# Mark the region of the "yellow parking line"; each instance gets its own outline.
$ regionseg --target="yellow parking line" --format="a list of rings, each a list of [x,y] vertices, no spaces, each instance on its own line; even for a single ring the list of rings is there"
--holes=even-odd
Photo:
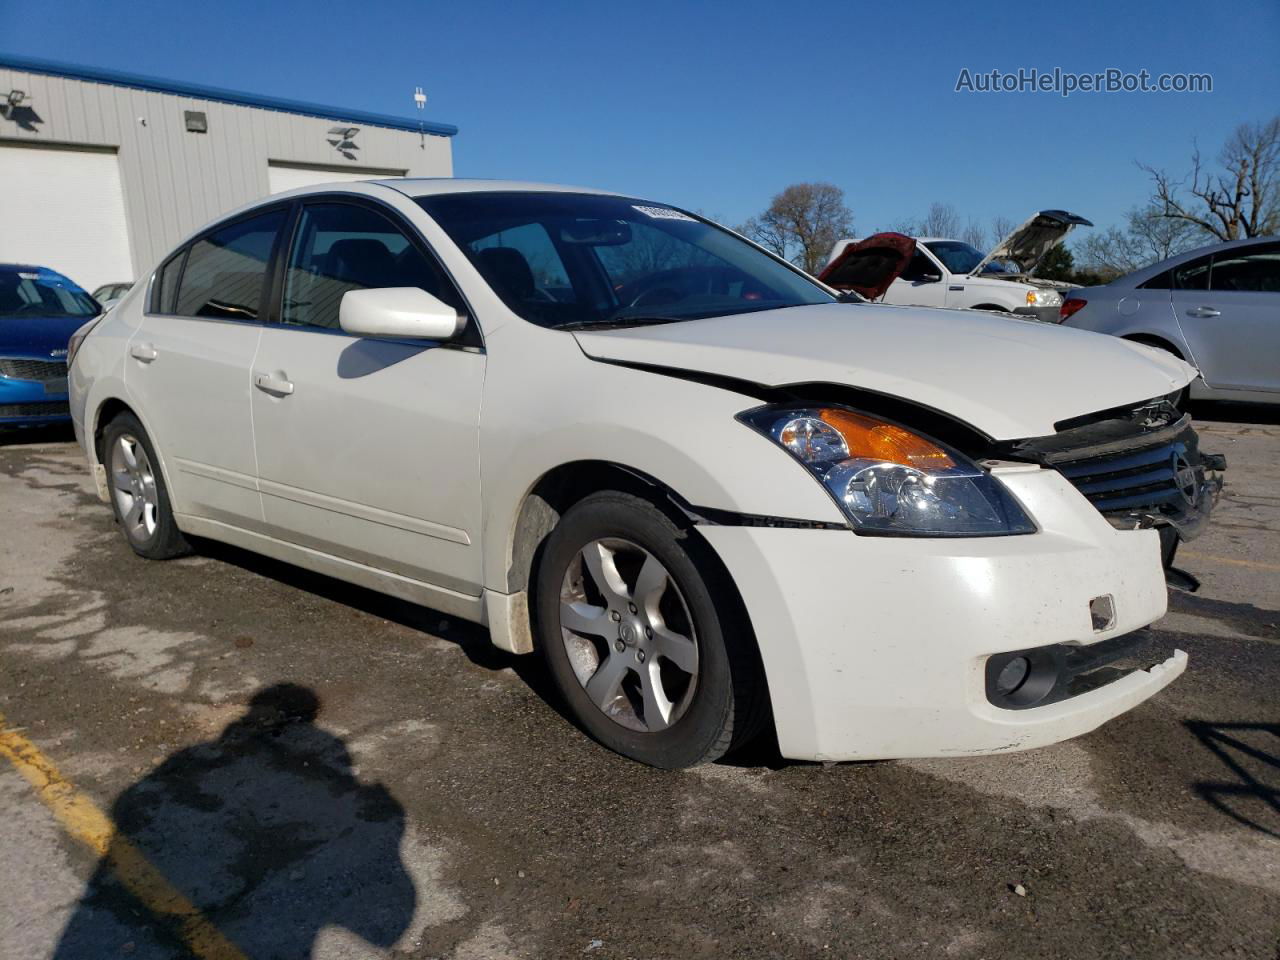
[[[126,838],[118,834],[110,818],[63,776],[49,759],[29,740],[7,725],[4,716],[0,713],[0,752],[35,789],[41,800],[51,811],[69,834],[105,859],[118,879],[152,913],[178,921],[180,935],[192,953],[205,960],[246,960],[245,955],[232,943],[146,859],[145,855]]]
[[[1280,572],[1280,564],[1231,558],[1205,554],[1192,551],[1182,551],[1179,556],[1200,560],[1230,565],[1246,567],[1276,572]]]

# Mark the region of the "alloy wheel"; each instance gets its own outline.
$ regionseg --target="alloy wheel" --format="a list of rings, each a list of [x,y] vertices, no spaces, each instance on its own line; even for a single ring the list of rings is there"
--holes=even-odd
[[[657,732],[672,726],[688,708],[697,686],[699,662],[698,646],[689,607],[669,571],[656,556],[633,542],[618,538],[592,540],[580,550],[566,572],[561,589],[560,604],[561,633],[571,667],[591,702],[604,714],[624,727],[641,732]]]
[[[134,435],[126,433],[119,436],[111,451],[110,473],[112,490],[120,518],[127,536],[134,542],[142,543],[154,536],[159,522],[159,498],[154,471],[144,447]]]

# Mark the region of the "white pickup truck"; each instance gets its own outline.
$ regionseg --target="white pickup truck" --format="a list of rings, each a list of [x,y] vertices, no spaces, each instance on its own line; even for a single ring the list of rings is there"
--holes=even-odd
[[[978,249],[961,240],[928,237],[911,238],[895,233],[879,233],[863,240],[845,239],[837,242],[819,279],[838,289],[852,290],[870,299],[892,304],[999,310],[1057,322],[1063,292],[1070,284],[1033,277],[1034,270],[1047,253],[1078,225],[1092,226],[1091,221],[1062,210],[1047,210],[1036,213],[984,256]]]

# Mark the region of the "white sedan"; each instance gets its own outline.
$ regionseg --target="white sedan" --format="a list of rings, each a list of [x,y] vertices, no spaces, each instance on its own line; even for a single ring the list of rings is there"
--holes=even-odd
[[[830,289],[735,234],[666,204],[586,190],[515,183],[408,179],[304,188],[243,208],[187,239],[110,312],[72,338],[71,389],[74,423],[98,486],[134,552],[157,560],[186,552],[191,536],[220,540],[487,625],[494,645],[516,654],[540,650],[573,716],[602,744],[645,763],[672,768],[710,761],[771,727],[785,757],[828,760],[971,754],[1028,748],[1084,733],[1151,696],[1185,669],[1182,651],[1132,662],[1133,632],[1163,615],[1167,600],[1160,545],[1202,524],[1214,490],[1189,423],[1166,403],[1196,372],[1174,356],[1121,340],[976,314],[846,304]]]

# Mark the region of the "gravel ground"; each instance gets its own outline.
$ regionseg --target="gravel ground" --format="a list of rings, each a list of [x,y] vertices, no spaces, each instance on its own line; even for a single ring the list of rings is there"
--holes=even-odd
[[[1039,751],[998,757],[823,766],[782,762],[767,746],[732,762],[674,774],[645,768],[603,751],[564,720],[538,661],[498,653],[478,627],[207,542],[195,556],[160,564],[135,558],[94,496],[78,450],[59,433],[0,437],[0,712],[117,825],[110,860],[135,847],[247,957],[661,957],[1280,958],[1280,462],[1280,424],[1268,411],[1216,409],[1202,426],[1205,448],[1228,454],[1230,481],[1211,531],[1184,551],[1179,564],[1204,581],[1199,595],[1176,595],[1152,638],[1189,651],[1189,672],[1153,700],[1088,736]],[[174,920],[156,917],[91,850],[71,838],[12,765],[0,760],[0,959],[185,956]]]

